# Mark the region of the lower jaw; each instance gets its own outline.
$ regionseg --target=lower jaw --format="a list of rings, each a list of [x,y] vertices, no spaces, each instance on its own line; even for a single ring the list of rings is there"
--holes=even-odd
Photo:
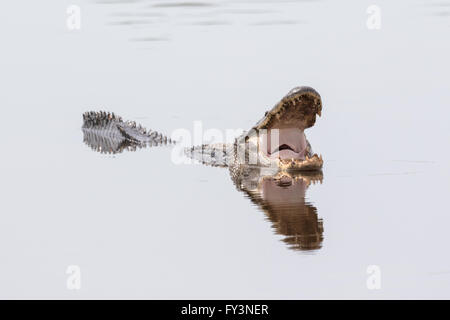
[[[287,170],[310,171],[321,170],[323,165],[323,161],[322,156],[315,154],[311,157],[306,157],[302,159],[289,158],[285,159],[275,158],[268,157],[264,155],[260,155],[260,165],[268,167],[272,167],[278,170]]]
[[[312,170],[319,170],[321,169],[323,165],[323,161],[322,156],[320,156],[316,154],[314,154],[311,158],[307,157],[304,159],[278,159],[277,166],[282,170],[303,170],[307,171]]]

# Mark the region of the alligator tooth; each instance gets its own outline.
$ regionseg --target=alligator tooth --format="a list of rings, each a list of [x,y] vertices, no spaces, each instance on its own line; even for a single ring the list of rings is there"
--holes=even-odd
[[[318,109],[317,113],[320,118],[321,116],[321,111],[322,110]]]

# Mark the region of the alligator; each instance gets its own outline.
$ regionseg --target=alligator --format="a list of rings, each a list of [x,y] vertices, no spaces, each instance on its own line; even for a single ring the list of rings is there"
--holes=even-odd
[[[291,249],[307,250],[320,249],[322,241],[323,224],[317,215],[317,210],[312,204],[305,202],[305,193],[311,182],[322,182],[323,158],[312,151],[311,145],[306,138],[304,130],[313,126],[317,115],[321,116],[322,104],[320,95],[312,87],[296,87],[290,91],[249,130],[243,133],[230,144],[223,143],[186,147],[183,152],[187,157],[205,165],[228,168],[232,180],[238,191],[242,192],[265,213],[278,233],[285,236],[284,240]],[[91,111],[83,114],[83,126],[84,142],[95,151],[103,153],[116,154],[126,151],[134,151],[147,147],[177,144],[177,142],[156,131],[148,130],[132,121],[126,121],[112,113],[103,111],[97,112]]]
[[[233,144],[217,144],[196,146],[186,150],[186,154],[205,164],[228,167],[231,163],[253,165],[278,168],[282,170],[288,169],[301,170],[321,170],[323,163],[322,157],[314,153],[309,142],[306,138],[304,130],[313,126],[316,120],[316,115],[321,116],[322,106],[320,95],[313,89],[309,87],[297,87],[292,90],[284,97],[269,111],[265,112],[264,117],[252,128],[238,137]],[[143,147],[174,143],[171,139],[155,131],[148,130],[134,122],[124,121],[113,113],[92,111],[83,114],[83,130],[85,142],[95,150],[108,153],[119,153],[125,150],[135,150]]]

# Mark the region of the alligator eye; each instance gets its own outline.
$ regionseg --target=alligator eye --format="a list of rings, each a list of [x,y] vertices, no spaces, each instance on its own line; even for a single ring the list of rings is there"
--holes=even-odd
[[[267,116],[268,112],[267,110],[264,115],[265,116]]]

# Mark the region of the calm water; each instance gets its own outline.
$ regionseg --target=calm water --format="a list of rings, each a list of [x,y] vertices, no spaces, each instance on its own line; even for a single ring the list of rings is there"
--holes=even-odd
[[[0,298],[450,298],[449,216],[450,166],[449,138],[450,76],[450,1],[376,1],[381,10],[381,30],[368,30],[366,9],[372,1],[134,1],[47,1],[10,1],[2,4],[0,31],[3,40],[0,64],[3,148],[1,157],[0,252]],[[323,99],[323,115],[307,135],[315,151],[323,155],[325,163],[322,177],[308,186],[303,179],[284,187],[268,179],[256,193],[246,189],[238,191],[227,169],[193,165],[175,165],[171,160],[171,148],[157,147],[113,155],[96,153],[83,143],[82,112],[90,110],[106,109],[151,128],[168,134],[181,127],[193,131],[194,121],[201,120],[204,129],[248,129],[291,88],[298,85],[310,85],[319,91]],[[70,31],[66,26],[66,9],[71,3],[81,6],[81,30]],[[81,290],[68,290],[66,268],[72,264],[81,267]],[[370,264],[381,269],[381,290],[369,290],[366,284]]]

